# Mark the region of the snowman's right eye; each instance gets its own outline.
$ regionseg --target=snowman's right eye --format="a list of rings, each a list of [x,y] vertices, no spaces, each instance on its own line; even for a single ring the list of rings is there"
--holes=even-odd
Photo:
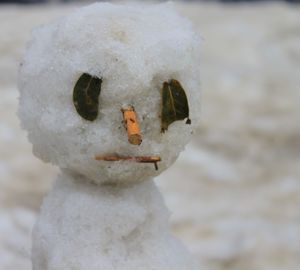
[[[79,78],[76,83],[74,87],[73,94],[73,103],[75,107],[77,112],[80,116],[86,120],[92,121],[96,119],[98,115],[99,97],[101,90],[102,79],[88,74],[84,72]]]

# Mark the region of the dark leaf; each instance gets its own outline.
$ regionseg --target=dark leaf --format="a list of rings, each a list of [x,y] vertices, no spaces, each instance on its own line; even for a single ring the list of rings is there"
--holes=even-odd
[[[176,80],[172,79],[168,82],[164,82],[162,90],[162,100],[161,123],[161,131],[164,132],[167,130],[169,125],[178,120],[183,120],[187,118],[186,124],[191,124],[191,120],[189,118],[189,108],[187,98],[184,90],[180,83]]]
[[[96,119],[98,114],[98,100],[101,89],[102,78],[94,77],[84,72],[80,77],[76,83],[73,92],[73,102],[76,109],[79,115],[83,118],[87,120],[92,121]]]

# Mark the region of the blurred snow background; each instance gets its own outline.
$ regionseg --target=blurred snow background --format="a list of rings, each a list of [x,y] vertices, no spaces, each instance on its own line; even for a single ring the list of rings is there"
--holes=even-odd
[[[171,222],[174,233],[183,240],[207,270],[295,270],[300,268],[300,7],[279,2],[233,5],[210,3],[193,3],[177,4],[179,11],[191,19],[204,39],[202,69],[202,127],[175,165],[156,180],[159,185],[173,214]],[[41,162],[32,156],[31,147],[27,142],[25,132],[21,131],[16,114],[18,93],[16,86],[18,66],[32,27],[47,22],[72,10],[75,6],[0,6],[0,270],[30,270],[30,235],[42,198],[55,178],[58,169]]]

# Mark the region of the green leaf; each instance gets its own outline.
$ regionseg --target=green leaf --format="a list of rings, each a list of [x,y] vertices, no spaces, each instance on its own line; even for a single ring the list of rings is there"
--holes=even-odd
[[[189,118],[189,109],[187,97],[185,92],[183,88],[179,82],[172,78],[169,82],[164,82],[162,90],[162,100],[161,123],[161,132],[165,132],[168,128],[169,125],[178,120],[183,120],[187,118],[186,124],[191,124],[191,120]]]
[[[84,72],[80,77],[76,83],[73,92],[73,102],[76,109],[79,115],[83,118],[87,120],[92,121],[96,119],[98,114],[98,104],[99,106],[98,100],[101,89],[102,78],[94,77]]]

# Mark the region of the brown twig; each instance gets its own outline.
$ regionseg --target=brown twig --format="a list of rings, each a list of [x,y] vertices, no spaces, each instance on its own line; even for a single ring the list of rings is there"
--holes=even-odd
[[[109,156],[109,155],[107,156],[96,156],[95,158],[96,160],[111,161],[135,161],[141,163],[153,163],[155,167],[156,170],[158,170],[157,162],[160,162],[161,160],[162,159],[158,156],[121,156],[113,155]]]

